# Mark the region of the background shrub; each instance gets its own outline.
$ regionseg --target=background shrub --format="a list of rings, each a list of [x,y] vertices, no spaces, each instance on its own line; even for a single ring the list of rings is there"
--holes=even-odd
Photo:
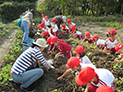
[[[2,15],[2,21],[5,21],[3,22],[8,21],[6,22],[14,20],[18,18],[19,18],[19,17],[22,13],[26,11],[26,7],[29,7],[31,10],[31,8],[35,9],[36,5],[35,3],[25,2],[26,1],[19,3],[18,2],[4,3],[1,5],[0,6],[0,15]]]

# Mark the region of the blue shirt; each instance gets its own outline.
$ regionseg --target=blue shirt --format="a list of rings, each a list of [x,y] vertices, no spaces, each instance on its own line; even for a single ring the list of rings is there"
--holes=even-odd
[[[17,59],[13,65],[11,71],[16,74],[22,74],[25,70],[26,72],[26,68],[27,70],[32,64],[33,61],[35,64],[36,60],[39,60],[46,68],[50,68],[50,66],[46,61],[42,53],[38,47],[36,46],[33,48],[31,48],[31,47],[21,54]],[[31,56],[32,54],[32,58],[31,60]]]

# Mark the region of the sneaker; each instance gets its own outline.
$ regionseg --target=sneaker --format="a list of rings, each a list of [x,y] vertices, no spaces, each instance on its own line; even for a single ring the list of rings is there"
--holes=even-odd
[[[28,92],[35,92],[35,89],[32,89],[20,87],[23,91]]]
[[[26,46],[28,46],[30,45],[25,42],[22,42],[20,43]]]

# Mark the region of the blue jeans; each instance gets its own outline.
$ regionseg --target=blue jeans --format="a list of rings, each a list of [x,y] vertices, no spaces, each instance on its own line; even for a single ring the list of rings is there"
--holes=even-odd
[[[24,21],[23,20],[21,24],[21,28],[23,31],[23,35],[24,33],[23,37],[22,42],[27,42],[28,38],[29,32],[28,22]]]
[[[31,85],[31,84],[42,76],[44,72],[43,73],[43,69],[37,68],[33,69],[23,72],[25,73],[20,74],[16,75],[18,74],[14,74],[10,76],[12,77],[14,82],[18,83],[22,83],[21,86],[21,87],[26,88]]]

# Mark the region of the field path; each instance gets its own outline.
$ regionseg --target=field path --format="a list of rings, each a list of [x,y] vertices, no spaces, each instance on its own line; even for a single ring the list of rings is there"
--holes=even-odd
[[[6,56],[9,51],[11,46],[12,46],[12,43],[14,43],[16,38],[15,37],[15,36],[18,31],[17,29],[10,29],[8,34],[7,32],[7,37],[3,36],[0,36],[0,67],[2,63],[1,64],[2,61]]]

